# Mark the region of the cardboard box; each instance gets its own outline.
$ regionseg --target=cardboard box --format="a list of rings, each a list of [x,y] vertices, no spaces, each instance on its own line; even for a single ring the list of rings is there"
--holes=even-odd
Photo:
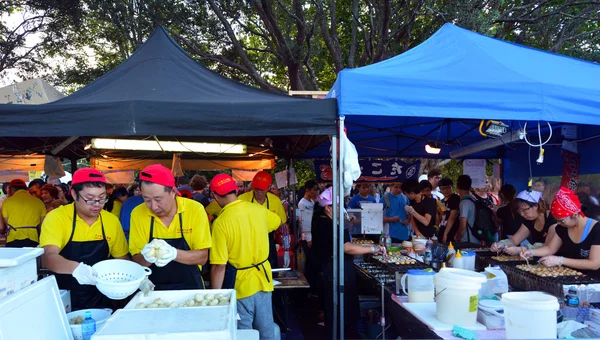
[[[64,305],[65,311],[66,313],[70,313],[72,310],[71,302],[70,291],[68,290],[59,290],[63,305]]]
[[[600,325],[600,309],[589,309],[589,317],[590,321],[594,322],[595,324]],[[599,334],[600,336],[600,333]]]

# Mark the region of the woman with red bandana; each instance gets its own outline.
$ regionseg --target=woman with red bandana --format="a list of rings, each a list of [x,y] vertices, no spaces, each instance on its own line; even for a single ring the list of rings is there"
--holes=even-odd
[[[548,245],[533,250],[523,249],[521,256],[527,258],[538,256],[542,257],[539,262],[549,267],[563,265],[577,269],[584,270],[596,270],[600,269],[600,227],[596,227],[598,223],[593,219],[584,216],[581,210],[581,205],[577,196],[572,190],[562,187],[551,204],[551,213],[557,219],[558,223],[555,234]],[[560,251],[561,256],[553,256]]]

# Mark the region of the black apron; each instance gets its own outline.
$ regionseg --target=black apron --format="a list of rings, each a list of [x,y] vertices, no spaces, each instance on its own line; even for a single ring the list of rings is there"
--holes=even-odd
[[[236,280],[237,271],[241,271],[250,269],[255,268],[260,271],[261,267],[268,283],[270,281],[264,263],[268,261],[268,258],[256,264],[247,267],[237,268],[229,263],[226,264],[226,268],[224,276],[223,284],[221,289],[234,289]]]
[[[39,243],[35,241],[28,239],[25,239],[21,240],[14,240],[10,242],[7,242],[5,246],[8,247],[16,248],[25,247],[38,247]],[[36,230],[38,234],[38,239],[39,237],[39,226],[24,226],[16,228],[9,224],[7,224],[7,234],[6,236],[8,240],[8,235],[10,234],[11,230],[17,231],[17,229],[34,229]]]
[[[101,214],[99,216],[102,228],[102,240],[77,242],[79,241],[73,241],[73,236],[75,231],[77,214],[74,204],[74,209],[71,235],[68,242],[59,254],[68,260],[84,263],[91,266],[99,262],[110,258],[110,249],[106,239],[104,227]],[[76,310],[92,308],[112,308],[111,300],[105,296],[93,285],[80,285],[72,275],[66,274],[55,274],[59,288],[62,289],[70,290],[72,309]]]
[[[268,261],[270,262],[272,270],[273,269],[278,268],[277,254],[274,236],[275,231],[268,233],[269,251]],[[266,205],[267,210],[270,210],[269,200],[268,197],[268,193],[265,194],[266,199],[267,207]],[[254,203],[255,199],[254,194],[253,192],[253,196],[251,202]],[[282,221],[283,224],[286,221]]]
[[[204,282],[201,275],[201,272],[197,265],[187,265],[174,261],[172,261],[163,267],[159,267],[154,264],[151,265],[152,273],[149,278],[155,285],[155,290],[168,290],[205,289]],[[175,248],[186,251],[191,250],[184,236],[182,225],[182,213],[178,213],[181,234],[181,238],[169,239],[163,239],[166,243]],[[154,239],[153,234],[155,217],[152,217],[150,226],[149,243]]]

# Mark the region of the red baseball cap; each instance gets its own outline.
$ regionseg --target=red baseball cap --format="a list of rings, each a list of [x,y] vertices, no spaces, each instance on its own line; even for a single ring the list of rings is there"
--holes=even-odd
[[[21,179],[14,179],[9,183],[9,187],[27,187],[26,182]]]
[[[148,166],[141,171],[139,177],[140,181],[144,181],[160,185],[167,187],[173,188],[178,195],[179,193],[175,185],[175,179],[171,171],[171,170],[160,164],[155,164]]]
[[[264,171],[259,171],[254,177],[251,184],[253,189],[266,190],[268,189],[272,182],[272,178],[270,174],[268,172]]]
[[[78,170],[73,174],[72,179],[71,185],[82,183],[91,182],[99,182],[106,183],[106,179],[104,174],[100,171],[96,169],[88,168],[83,168]]]
[[[227,174],[219,174],[214,176],[210,182],[210,189],[215,192],[219,195],[224,195],[229,193],[233,191],[237,191],[237,186],[235,182],[231,176]]]

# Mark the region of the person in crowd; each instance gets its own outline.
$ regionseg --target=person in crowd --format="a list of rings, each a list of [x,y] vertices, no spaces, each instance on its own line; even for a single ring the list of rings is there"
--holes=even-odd
[[[516,190],[514,186],[506,183],[500,190],[499,197],[505,204],[496,210],[496,216],[499,220],[501,227],[500,239],[506,239],[512,237],[519,229],[524,222],[524,220],[517,210],[518,206],[516,199]]]
[[[406,212],[405,207],[410,205],[410,200],[406,195],[402,193],[401,184],[399,183],[394,183],[391,187],[390,192],[386,193],[383,197],[384,208],[383,213],[383,222],[388,224],[388,230],[393,242],[397,243],[406,240],[408,240],[410,235],[409,230],[410,219]]]
[[[45,184],[41,189],[42,195],[41,199],[44,204],[46,208],[47,213],[56,208],[60,206],[66,204],[61,200],[59,198],[59,189],[55,185],[49,184]]]
[[[29,194],[35,197],[36,197],[41,200],[41,195],[42,195],[41,191],[41,187],[45,185],[47,183],[40,179],[34,179],[29,183],[28,188]]]
[[[378,190],[378,188],[376,184],[370,184],[369,187],[369,195],[374,198],[375,198],[376,203],[380,203],[381,196]]]
[[[55,185],[58,190],[58,200],[62,202],[63,205],[65,205],[73,202],[73,200],[69,193],[69,188],[68,184],[60,183]]]
[[[304,188],[305,188],[304,195],[298,203],[298,209],[305,211],[313,211],[314,209],[315,203],[319,193],[319,190],[317,182],[313,180],[310,180],[305,183]],[[308,221],[302,220],[301,223],[301,232],[305,234],[306,242],[312,242],[311,225],[312,221],[306,220]]]
[[[110,212],[118,218],[120,218],[120,214],[122,207],[124,203],[129,197],[129,193],[126,188],[122,187],[120,187],[115,189],[112,196],[113,200],[113,207],[111,211]]]
[[[250,202],[238,199],[236,194],[237,188],[233,178],[226,174],[219,174],[212,178],[210,185],[213,199],[222,208],[219,218],[215,220],[212,227],[213,239],[213,246],[210,253],[211,271],[211,287],[215,289],[236,289],[237,309],[239,314],[238,329],[257,329],[261,339],[275,339],[272,303],[273,282],[271,267],[269,261],[269,251],[268,234],[279,228],[282,218],[273,212]]]
[[[0,219],[0,233],[7,232],[6,247],[37,247],[39,243],[39,228],[46,215],[46,207],[42,201],[28,193],[27,186],[23,180],[19,179],[15,179],[10,182],[8,188],[9,196],[4,202],[2,206],[2,215],[3,219]]]
[[[491,186],[490,182],[489,177],[486,177],[486,179],[484,187],[480,188],[473,188],[471,193],[473,198],[477,200],[483,200],[487,206],[491,208],[494,207],[494,199],[489,195]]]
[[[180,197],[175,186],[175,179],[169,169],[158,163],[147,167],[140,172],[140,186],[145,203],[134,208],[131,214],[130,229],[129,249],[134,261],[141,265],[153,269],[149,279],[156,285],[156,290],[199,289],[204,289],[204,283],[201,276],[202,268],[208,258],[208,250],[212,245],[209,223],[206,213],[202,205],[194,200]],[[166,250],[165,254],[155,257],[152,253],[152,242],[156,239],[163,245],[162,250]]]
[[[440,191],[445,197],[441,202],[443,214],[441,223],[440,224],[440,235],[442,235],[441,240],[443,244],[453,240],[459,227],[460,200],[460,196],[454,193],[454,184],[452,180],[448,178],[442,178],[439,182],[439,187]]]
[[[548,243],[554,235],[557,222],[550,213],[545,202],[541,198],[542,192],[526,190],[518,194],[516,200],[517,210],[519,214],[524,220],[517,232],[511,237],[492,244],[491,251],[498,251],[502,250],[509,255],[518,255],[521,250],[519,246],[523,241],[528,240],[532,247],[536,248]]]
[[[141,195],[141,191],[138,183],[132,183],[128,189],[128,191],[131,195],[135,196],[139,196]]]
[[[71,194],[74,198],[74,203],[62,206],[50,212],[43,222],[40,240],[40,246],[44,248],[42,259],[43,266],[54,272],[60,289],[70,290],[71,302],[73,310],[92,308],[112,308],[111,301],[96,289],[96,274],[93,265],[110,257],[118,259],[129,259],[126,240],[119,222],[115,216],[102,209],[108,198],[106,191],[106,180],[104,174],[95,169],[83,168],[76,171],[73,175]]]
[[[283,191],[277,187],[278,186],[274,183],[273,182],[270,186],[268,191],[281,200],[282,205],[287,217],[286,220],[289,218],[289,204],[286,198],[286,194],[282,194]]]
[[[204,195],[204,191],[208,184],[206,177],[197,174],[192,177],[189,184],[193,192],[193,199],[199,202],[206,208],[210,203],[210,198]]]
[[[193,193],[190,189],[186,189],[189,187],[185,186],[187,187],[180,187],[177,189],[179,193],[179,196],[189,199],[193,199]]]
[[[126,200],[121,207],[120,212],[119,219],[123,229],[126,239],[129,240],[130,229],[131,215],[133,210],[138,206],[144,203],[144,199],[142,196],[140,190],[140,194],[135,194]],[[129,187],[134,189],[134,191],[129,191],[130,193],[139,190],[139,183],[134,183]]]
[[[531,190],[533,191],[537,191],[542,193],[545,191],[547,183],[544,179],[540,178],[539,178],[534,181],[532,187],[531,185]]]
[[[190,180],[189,176],[185,175],[181,176],[176,178],[176,183],[178,191],[184,190],[188,189],[186,190],[192,191],[192,188],[189,186]]]
[[[423,194],[421,184],[414,180],[407,180],[402,185],[402,189],[410,200],[412,205],[405,206],[405,210],[411,217],[411,224],[414,228],[415,233],[419,236],[430,238],[436,234],[435,222],[436,214],[436,205],[435,200]],[[427,181],[424,180],[423,187],[429,188],[431,184]]]
[[[361,207],[361,203],[377,203],[375,199],[375,198],[370,195],[369,194],[369,184],[365,183],[363,183],[359,185],[359,193],[350,199],[349,206],[349,208],[354,209],[360,209]]]
[[[592,196],[590,196],[582,192],[578,192],[577,195],[580,201],[582,213],[586,216],[597,220],[600,219],[600,206],[596,205],[592,200]]]
[[[502,203],[500,195],[501,185],[501,179],[499,178],[492,178],[490,181],[490,189],[488,195],[492,200],[493,206],[498,206]]]
[[[592,187],[589,185],[585,183],[579,183],[577,187],[576,193],[578,194],[581,193],[588,197],[591,202],[592,203],[598,207],[599,203],[594,194],[596,194],[592,192]]]
[[[274,195],[267,191],[272,182],[272,177],[267,171],[259,171],[254,177],[252,181],[252,191],[247,192],[238,196],[239,200],[248,201],[260,205],[277,214],[281,220],[280,225],[284,224],[287,220],[287,217],[280,199]],[[270,244],[269,261],[272,268],[277,268],[277,256],[274,235],[274,231],[269,234],[269,246]]]
[[[581,212],[581,206],[577,195],[569,189],[562,187],[558,192],[551,206],[550,210],[552,215],[558,222],[555,233],[547,244],[537,249],[531,249],[523,248],[520,255],[525,258],[530,258],[534,256],[542,257],[539,261],[542,264],[549,267],[564,265],[573,268],[590,272],[600,270],[600,229],[597,221],[585,216]],[[558,253],[563,256],[555,256]]]
[[[9,182],[6,182],[2,183],[2,191],[3,195],[0,198],[0,210],[4,201],[8,196],[8,188]]]
[[[421,190],[421,194],[429,198],[434,199],[432,192],[433,188],[431,184],[428,180],[423,180],[419,182],[419,185]]]
[[[476,239],[471,228],[475,224],[476,210],[476,206],[474,200],[469,198],[472,184],[471,176],[465,175],[460,175],[457,180],[457,188],[458,194],[461,199],[459,206],[459,227],[453,241],[466,242],[476,242]]]
[[[431,169],[427,174],[427,179],[431,185],[432,189],[432,194],[433,198],[440,201],[444,199],[444,195],[441,192],[439,187],[439,183],[442,178],[442,175],[441,170],[436,168],[437,169]]]
[[[332,186],[318,196],[318,203],[315,207],[312,224],[313,228],[313,249],[322,266],[320,270],[324,279],[325,309],[325,324],[327,339],[331,339],[333,335],[333,265],[333,242],[335,230],[333,218],[333,206],[334,196]],[[361,245],[353,244],[348,229],[344,228],[344,327],[348,338],[361,338],[356,333],[357,323],[360,317],[360,312],[356,274],[353,261],[355,255],[376,254],[383,253],[385,248],[375,245]]]

